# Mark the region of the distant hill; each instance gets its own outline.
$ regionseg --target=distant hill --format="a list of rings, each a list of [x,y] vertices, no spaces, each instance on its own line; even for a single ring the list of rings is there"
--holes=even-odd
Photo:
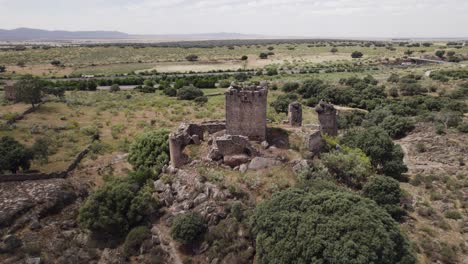
[[[263,36],[257,35],[251,35],[235,33],[212,33],[190,34],[177,34],[155,35],[131,35],[126,33],[115,31],[63,31],[59,30],[55,31],[27,28],[19,28],[11,30],[6,30],[0,29],[0,41],[10,41],[33,40],[62,40],[85,39],[148,39],[171,40],[189,40],[204,39],[208,40],[225,39],[236,39],[259,38],[263,38]]]
[[[6,30],[0,29],[0,40],[50,40],[73,39],[110,39],[129,38],[129,35],[125,33],[114,31],[53,31],[37,29],[25,28],[19,28],[11,30]]]

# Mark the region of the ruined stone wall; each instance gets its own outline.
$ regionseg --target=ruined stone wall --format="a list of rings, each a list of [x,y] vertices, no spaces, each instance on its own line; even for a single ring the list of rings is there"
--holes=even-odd
[[[255,86],[241,89],[241,87],[231,86],[225,94],[226,126],[226,133],[232,135],[238,135],[245,136],[252,140],[263,141],[266,139],[266,126],[267,98],[268,91],[266,86]]]
[[[294,102],[288,105],[288,117],[289,125],[293,126],[294,127],[301,127],[302,125],[302,105],[298,102]]]
[[[316,112],[318,113],[318,117],[320,124],[320,129],[323,134],[327,134],[331,136],[337,136],[338,134],[337,113],[337,111],[332,104],[321,101],[320,102],[316,107]]]

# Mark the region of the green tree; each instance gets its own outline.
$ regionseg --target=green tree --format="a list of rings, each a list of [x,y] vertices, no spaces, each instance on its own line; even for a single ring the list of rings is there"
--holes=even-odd
[[[352,188],[360,189],[363,183],[367,181],[368,177],[372,174],[372,167],[369,158],[359,149],[352,149],[348,148],[341,151],[334,150],[321,156],[321,160],[330,173],[338,182],[343,183]]]
[[[272,198],[258,205],[251,220],[253,233],[256,238],[257,263],[354,263],[411,264],[416,262],[407,239],[400,230],[398,224],[381,208],[373,201],[355,194],[339,191],[308,192],[303,190],[291,189],[274,194]]]
[[[42,81],[38,77],[34,77],[31,75],[27,75],[22,77],[19,81],[15,83],[15,88],[17,92],[17,97],[20,101],[31,104],[33,108],[34,106],[41,101],[44,85]]]
[[[408,170],[406,166],[403,162],[404,153],[399,145],[394,144],[391,138],[383,128],[373,126],[366,129],[354,129],[350,130],[343,136],[342,143],[348,146],[361,149],[371,160],[372,165],[380,172],[384,174],[398,179],[402,179],[402,174]]]
[[[164,88],[163,93],[168,96],[173,97],[175,97],[177,94],[177,89],[176,89],[172,87],[168,86]]]
[[[181,243],[186,244],[192,243],[196,240],[205,232],[206,228],[206,222],[199,214],[194,212],[183,214],[176,217],[171,228],[171,237],[175,240]]]
[[[34,156],[32,151],[21,144],[14,139],[7,136],[5,136],[0,139],[0,172],[7,171],[11,171],[12,173],[16,173],[20,167],[24,170],[28,170],[30,167],[30,162]]]
[[[151,232],[148,227],[144,226],[140,226],[133,228],[127,235],[124,244],[124,251],[128,257],[129,256],[137,255],[139,254],[139,250],[143,242],[147,239],[151,238]]]
[[[260,52],[259,58],[262,59],[267,59],[268,57],[268,53],[262,52],[261,54]]]
[[[149,180],[153,175],[147,170],[132,173],[125,177],[113,178],[106,180],[104,186],[91,194],[86,200],[80,209],[78,219],[80,225],[96,234],[119,237],[124,234],[132,227],[142,222],[143,219],[155,212],[160,204],[153,198],[151,180],[142,188],[143,184]]]
[[[169,153],[168,138],[169,132],[166,130],[157,130],[155,131],[148,132],[139,136],[131,146],[128,158],[129,163],[132,164],[135,169],[149,168],[154,169],[158,173],[162,168],[169,160]]]
[[[403,138],[404,137],[415,128],[414,123],[410,118],[393,115],[388,115],[390,116],[385,117],[379,125],[381,127],[389,134],[389,136],[395,139]]]
[[[437,50],[435,53],[435,55],[441,59],[443,59],[445,54],[445,51],[443,50]]]
[[[204,96],[204,94],[202,90],[196,87],[192,86],[187,86],[178,90],[177,95],[178,99],[183,100],[194,100],[194,99],[199,97]]]
[[[363,57],[363,53],[358,51],[354,51],[351,55],[352,58],[361,58]]]
[[[287,82],[282,86],[282,90],[287,93],[293,92],[297,90],[298,88],[299,90],[300,84],[297,82]]]
[[[394,219],[399,220],[406,214],[404,210],[400,207],[400,200],[402,197],[402,191],[398,181],[390,177],[377,175],[373,177],[364,185],[363,190],[363,195],[375,201],[379,205],[387,211]]]
[[[241,57],[242,62],[243,61],[244,61],[248,60],[248,56],[244,55]]]
[[[274,108],[274,110],[278,113],[288,113],[288,110],[289,104],[297,100],[298,98],[296,94],[290,93],[289,94],[279,95],[276,100],[271,103],[270,106]]]
[[[330,52],[334,54],[339,51],[338,50],[336,47],[332,47],[334,48],[331,48]]]

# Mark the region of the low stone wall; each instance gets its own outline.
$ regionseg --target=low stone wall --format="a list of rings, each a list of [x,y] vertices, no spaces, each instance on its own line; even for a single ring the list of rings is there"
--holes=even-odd
[[[41,104],[45,103],[45,101],[44,101],[37,104],[36,107],[32,107],[32,106],[26,110],[21,114],[12,119],[7,121],[7,124],[10,125],[11,125],[17,122],[18,121],[23,119],[26,115],[31,113],[37,110],[37,108],[39,108]]]
[[[89,153],[91,146],[90,144],[89,146],[77,155],[73,161],[66,170],[60,172],[46,173],[29,173],[7,174],[3,174],[5,175],[0,174],[0,183],[3,182],[22,181],[43,180],[57,178],[66,178],[70,172],[74,170],[85,156]]]

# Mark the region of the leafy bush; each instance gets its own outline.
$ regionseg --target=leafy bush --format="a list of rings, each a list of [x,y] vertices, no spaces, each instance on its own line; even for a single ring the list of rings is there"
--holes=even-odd
[[[259,58],[262,59],[267,59],[268,57],[268,53],[262,52],[261,54],[260,52]]]
[[[109,91],[112,92],[116,92],[121,90],[119,85],[118,84],[114,84],[110,87]]]
[[[256,238],[257,262],[261,264],[266,263],[393,263],[415,263],[415,258],[412,254],[408,240],[401,232],[397,223],[382,209],[372,201],[355,194],[338,191],[325,191],[317,193],[294,189],[290,189],[279,193],[275,193],[271,199],[260,204],[255,210],[252,220],[252,230]]]
[[[366,129],[354,129],[349,131],[343,136],[342,143],[348,146],[362,149],[367,156],[370,157],[372,165],[384,174],[403,181],[402,174],[408,170],[406,166],[403,162],[404,153],[399,145],[394,144],[389,135],[380,127],[370,127]]]
[[[363,53],[358,51],[354,51],[351,55],[352,58],[361,58],[363,57]]]
[[[188,86],[181,88],[177,93],[177,95],[178,99],[183,100],[193,100],[198,97],[204,96],[204,95],[203,91],[196,87],[192,86]]]
[[[169,156],[168,136],[169,132],[166,130],[157,130],[155,131],[148,132],[139,136],[131,146],[128,158],[129,163],[133,165],[135,169],[151,168],[158,172],[162,169],[162,168],[169,160]]]
[[[379,125],[381,127],[394,139],[398,139],[404,137],[415,128],[414,123],[413,121],[406,117],[403,117],[392,115],[385,117]]]
[[[297,100],[298,98],[296,94],[294,94],[290,93],[290,94],[281,95],[277,97],[278,98],[269,105],[274,108],[274,110],[278,113],[288,113],[288,110],[289,104]]]
[[[208,102],[208,97],[206,96],[200,96],[202,97],[198,97],[194,99],[194,102],[200,105],[203,105]]]
[[[124,251],[128,257],[129,256],[140,254],[139,253],[138,251],[142,244],[144,240],[151,238],[151,233],[148,227],[144,226],[140,226],[133,228],[127,235],[124,244]]]
[[[399,185],[399,182],[392,178],[385,176],[374,176],[364,185],[363,192],[364,196],[374,200],[377,204],[382,205],[398,205],[402,196],[402,192]]]
[[[300,84],[296,82],[288,82],[286,83],[282,86],[282,90],[287,93],[296,91],[298,88],[299,90]]]
[[[330,173],[337,181],[345,184],[350,187],[355,188],[361,188],[363,183],[367,181],[367,179],[372,173],[372,167],[369,159],[361,150],[357,149],[347,149],[344,151],[340,151],[334,150],[321,156],[321,160]]]
[[[204,233],[206,229],[206,225],[205,221],[199,214],[194,212],[183,214],[176,217],[173,224],[171,228],[171,237],[175,240],[184,244],[188,244],[198,239],[200,235]]]
[[[241,60],[245,61],[248,60],[248,56],[244,55],[241,57]]]
[[[24,146],[14,139],[7,136],[5,136],[0,139],[0,172],[7,171],[11,171],[12,173],[16,173],[20,167],[24,170],[28,170],[30,167],[30,161],[33,159],[34,155],[32,151]]]
[[[459,124],[458,129],[460,132],[464,133],[468,133],[468,122],[463,122]]]
[[[177,96],[177,89],[176,89],[172,87],[168,86],[169,87],[165,87],[163,91],[164,94],[168,96],[173,97]]]
[[[78,219],[81,226],[88,229],[94,233],[102,235],[106,235],[119,236],[125,234],[131,227],[140,222],[142,218],[152,213],[148,208],[155,210],[157,203],[151,195],[148,198],[148,187],[140,189],[140,185],[129,177],[108,180],[103,187],[91,194],[80,209]]]

